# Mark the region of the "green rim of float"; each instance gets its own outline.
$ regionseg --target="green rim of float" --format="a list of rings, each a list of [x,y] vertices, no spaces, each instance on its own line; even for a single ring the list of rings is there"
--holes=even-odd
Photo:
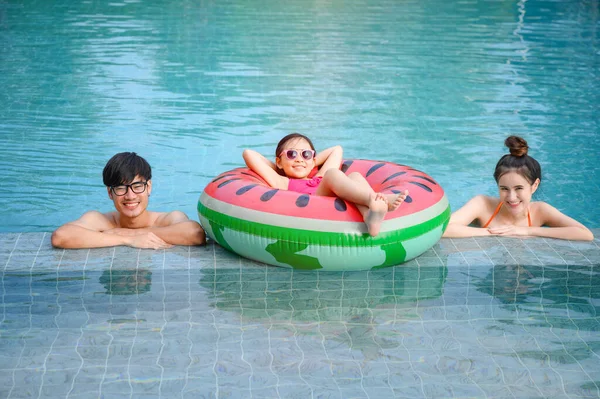
[[[369,247],[387,244],[391,241],[398,242],[415,238],[447,222],[450,215],[450,208],[448,202],[445,198],[441,202],[444,206],[443,211],[432,218],[416,225],[401,229],[381,233],[375,237],[367,237],[360,235],[300,229],[292,227],[277,226],[254,222],[244,219],[233,217],[226,214],[217,212],[204,205],[202,199],[198,202],[198,211],[206,221],[210,221],[211,227],[227,228],[244,233],[260,236],[266,239],[280,239],[284,237],[294,237],[294,241],[301,244],[316,245],[340,246],[344,247],[348,246]]]
[[[279,204],[294,200],[297,204],[301,194],[270,188],[248,169],[238,169],[224,173],[212,181],[203,192],[198,202],[198,213],[200,220],[208,235],[223,247],[242,256],[272,265],[309,270],[318,269],[339,271],[376,269],[400,264],[421,254],[433,246],[441,237],[448,223],[451,211],[447,198],[438,184],[422,172],[406,166],[385,162],[360,160],[345,162],[364,175],[376,191],[392,190],[409,182],[411,176],[420,182],[426,179],[428,186],[418,183],[422,190],[407,186],[413,196],[412,201],[418,201],[413,210],[405,210],[404,214],[394,215],[383,221],[379,236],[373,237],[366,234],[365,226],[356,208],[346,216],[352,220],[323,220],[339,218],[339,212],[323,210],[328,203],[333,203],[333,198],[312,196],[305,201],[315,201],[313,208],[306,211],[307,216],[291,216],[292,212]],[[281,197],[268,207],[256,199],[266,193],[272,196],[276,193]],[[372,174],[379,169],[388,171],[376,181]],[[261,189],[254,192],[254,199],[243,196],[257,186]],[[353,168],[347,168],[346,173],[350,173]]]

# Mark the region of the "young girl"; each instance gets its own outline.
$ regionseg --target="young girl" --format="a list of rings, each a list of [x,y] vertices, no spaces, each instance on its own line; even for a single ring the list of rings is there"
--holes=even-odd
[[[361,174],[354,172],[347,175],[340,170],[343,156],[342,146],[331,147],[317,154],[311,140],[307,137],[298,133],[292,133],[281,139],[277,146],[275,154],[275,164],[257,152],[249,149],[244,150],[243,157],[248,167],[259,175],[273,188],[323,196],[335,196],[355,204],[362,215],[370,236],[376,236],[379,232],[381,224],[387,212],[392,211],[399,207],[408,194],[407,190],[399,194],[388,194],[376,193]],[[314,176],[309,177],[315,166],[320,168]]]
[[[505,145],[510,149],[510,154],[506,154],[498,161],[494,174],[499,190],[499,198],[490,197],[479,195],[473,198],[452,215],[444,237],[463,237],[497,235],[506,236],[536,236],[575,240],[593,240],[593,235],[590,230],[575,220],[565,215],[547,203],[541,202],[531,202],[532,195],[537,189],[541,180],[541,169],[539,163],[527,154],[528,146],[525,140],[516,136],[510,136],[505,141]],[[469,226],[473,221],[482,227],[473,227]]]

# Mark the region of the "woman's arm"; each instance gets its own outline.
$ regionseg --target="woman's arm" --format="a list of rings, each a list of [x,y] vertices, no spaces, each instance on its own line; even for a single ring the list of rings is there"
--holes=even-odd
[[[442,237],[451,238],[460,238],[480,236],[488,236],[492,235],[488,229],[484,228],[468,226],[457,224],[449,223]]]
[[[328,169],[334,168],[339,170],[343,159],[343,151],[342,146],[338,145],[333,147],[328,148],[317,154],[315,159],[315,163],[317,167],[323,165],[318,171],[317,176],[323,176]]]
[[[594,239],[593,233],[582,224],[561,212],[552,206],[544,202],[536,202],[534,218],[543,226],[548,227],[530,227],[500,226],[489,231],[493,234],[502,235],[512,235],[533,236],[573,240],[590,241]]]
[[[279,175],[274,168],[274,164],[262,155],[255,151],[250,149],[245,149],[243,152],[243,157],[245,162],[248,167],[262,177],[271,187],[281,189],[288,189],[289,178]]]
[[[451,215],[450,221],[442,237],[455,238],[481,236],[487,236],[491,235],[489,230],[486,228],[473,227],[469,225],[476,220],[480,220],[482,215],[484,215],[488,207],[488,199],[484,196],[480,195],[471,199],[462,207]]]

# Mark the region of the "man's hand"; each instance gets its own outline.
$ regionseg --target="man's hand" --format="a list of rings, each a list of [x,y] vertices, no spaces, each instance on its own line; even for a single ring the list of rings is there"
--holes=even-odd
[[[118,228],[114,228],[107,230],[103,231],[103,233],[110,234],[112,234],[122,236],[135,236],[139,235],[146,234],[148,231],[144,229],[138,229]]]
[[[128,246],[136,248],[157,249],[165,249],[173,247],[173,245],[166,242],[153,233],[151,232],[147,232],[137,235],[132,235],[131,240],[128,240]]]

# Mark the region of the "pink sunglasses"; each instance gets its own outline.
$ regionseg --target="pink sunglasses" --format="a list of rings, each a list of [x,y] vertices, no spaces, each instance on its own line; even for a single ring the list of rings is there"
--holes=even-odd
[[[301,155],[303,159],[308,161],[309,160],[313,159],[315,155],[315,151],[313,150],[304,149],[299,152],[297,150],[291,149],[287,149],[289,150],[285,150],[280,154],[280,158],[284,153],[288,160],[295,160],[299,154]]]

